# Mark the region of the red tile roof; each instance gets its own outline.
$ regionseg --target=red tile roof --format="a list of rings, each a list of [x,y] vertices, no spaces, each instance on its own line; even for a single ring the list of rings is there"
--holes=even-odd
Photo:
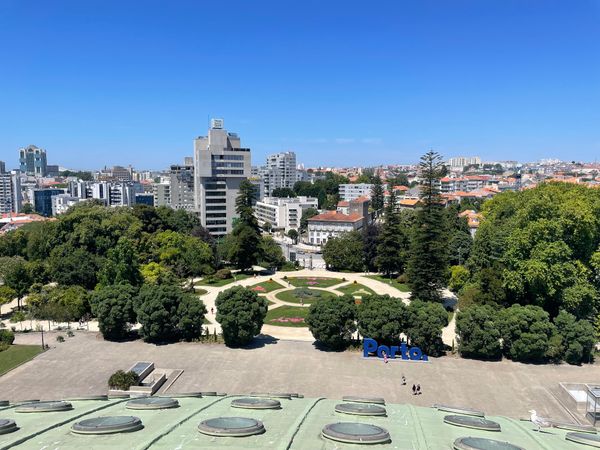
[[[335,211],[327,211],[316,216],[309,218],[308,221],[320,221],[343,222],[356,222],[363,219],[363,216],[358,214],[352,214],[348,215]]]

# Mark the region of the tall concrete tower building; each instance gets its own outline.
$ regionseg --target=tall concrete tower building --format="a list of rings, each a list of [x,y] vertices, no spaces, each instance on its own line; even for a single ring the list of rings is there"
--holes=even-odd
[[[194,140],[194,198],[195,208],[199,215],[203,226],[216,238],[224,235],[232,230],[233,221],[237,216],[235,209],[235,201],[239,191],[240,183],[251,175],[251,160],[250,149],[241,147],[240,137],[236,134],[228,132],[224,129],[222,119],[212,119],[210,128],[207,136],[201,136]]]
[[[31,145],[25,148],[21,148],[19,152],[20,171],[29,175],[38,177],[42,177],[46,176],[47,170],[47,164],[46,151],[35,146],[36,145]]]
[[[281,188],[288,188],[292,189],[297,179],[296,153],[292,152],[280,152],[282,153],[273,154],[267,157],[266,168],[264,175],[265,194],[270,197],[274,189]]]

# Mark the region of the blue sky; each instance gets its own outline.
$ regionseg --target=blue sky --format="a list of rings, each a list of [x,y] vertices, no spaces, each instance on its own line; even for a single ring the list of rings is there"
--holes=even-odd
[[[224,117],[226,128],[240,134],[243,145],[253,149],[253,164],[262,163],[268,153],[293,149],[307,165],[366,165],[413,162],[430,147],[447,156],[477,154],[488,160],[535,160],[546,156],[590,161],[600,156],[600,1],[507,0],[331,1],[108,1],[57,1],[0,0],[0,158],[15,168],[18,148],[32,143],[48,150],[49,162],[73,168],[97,168],[106,165],[130,163],[139,168],[162,168],[192,154],[193,138],[206,133],[208,117]]]

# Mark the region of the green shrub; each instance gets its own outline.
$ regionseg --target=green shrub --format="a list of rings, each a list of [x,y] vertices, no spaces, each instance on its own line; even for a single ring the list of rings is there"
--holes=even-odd
[[[405,273],[403,273],[398,276],[396,280],[399,283],[406,284],[409,282],[408,275]]]
[[[217,309],[216,320],[220,323],[224,340],[227,346],[238,346],[247,344],[260,332],[268,309],[268,304],[266,299],[257,295],[254,291],[238,286],[219,292],[215,304]]]
[[[336,297],[326,302],[316,302],[311,305],[306,321],[313,336],[326,347],[336,350],[345,348],[351,340],[353,334],[356,330],[356,320],[357,310],[353,296],[346,295],[342,297]]]
[[[14,341],[15,337],[13,332],[5,329],[0,329],[0,342],[8,345],[12,345]]]
[[[59,343],[63,343],[65,340],[63,336],[62,335],[58,335],[56,338],[56,341]]]
[[[10,345],[4,342],[0,342],[0,352],[1,352],[8,349],[10,346]]]
[[[214,277],[218,280],[223,280],[232,278],[232,273],[230,269],[228,269],[224,268],[226,269],[221,269],[217,271],[214,275]]]
[[[136,373],[132,371],[126,372],[122,370],[119,370],[110,376],[108,383],[109,388],[114,389],[125,390],[129,390],[131,386],[135,386],[139,384],[139,377]]]
[[[456,320],[456,330],[458,337],[458,352],[464,357],[479,359],[500,359],[502,355],[502,350],[500,340],[500,332],[496,322],[497,310],[489,305],[476,306],[469,307],[464,311],[459,311]]]
[[[67,337],[74,337],[74,332],[72,330],[68,330],[66,333]]]

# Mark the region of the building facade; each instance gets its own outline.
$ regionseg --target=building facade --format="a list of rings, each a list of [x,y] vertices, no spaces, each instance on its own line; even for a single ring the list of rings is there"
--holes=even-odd
[[[371,198],[371,192],[374,185],[366,183],[360,183],[356,184],[339,184],[339,196],[342,201],[351,201],[356,199],[360,197],[364,197]]]
[[[240,184],[251,175],[251,159],[250,149],[241,147],[241,140],[237,134],[228,132],[223,128],[223,119],[213,119],[207,136],[201,136],[194,140],[194,195],[195,209],[199,214],[202,225],[215,237],[223,236],[232,230],[233,222],[237,215],[235,208],[235,201],[239,191]]]
[[[181,209],[189,211],[193,211],[195,206],[194,199],[194,165],[172,165],[170,168],[170,206],[174,209]]]
[[[33,207],[36,212],[41,215],[45,217],[51,217],[53,213],[52,202],[52,197],[57,195],[64,194],[64,189],[34,189],[32,198],[33,200]]]
[[[274,190],[280,188],[287,188],[292,189],[297,180],[296,153],[289,151],[291,152],[282,152],[268,156],[266,161],[265,172],[263,176],[265,187],[265,196],[271,196]]]
[[[47,162],[46,151],[35,146],[35,145],[31,145],[20,149],[19,151],[20,171],[28,175],[38,177],[44,177],[47,173]]]
[[[371,219],[369,212],[369,198],[362,197],[349,202],[347,214],[338,210],[334,211],[327,211],[318,215],[308,219],[308,243],[314,245],[324,245],[329,238],[341,236],[341,234],[361,229],[369,223]]]
[[[318,198],[305,197],[285,198],[267,197],[261,201],[257,202],[254,208],[259,225],[263,226],[266,222],[270,223],[273,229],[284,230],[286,233],[292,229],[298,230],[303,211],[309,208],[318,208]]]
[[[78,197],[73,196],[70,194],[59,194],[51,197],[52,213],[53,216],[66,213],[70,207],[75,205],[83,200]]]
[[[20,178],[20,174],[14,170],[13,172],[4,172],[0,173],[0,213],[19,213],[22,208],[22,202]]]

